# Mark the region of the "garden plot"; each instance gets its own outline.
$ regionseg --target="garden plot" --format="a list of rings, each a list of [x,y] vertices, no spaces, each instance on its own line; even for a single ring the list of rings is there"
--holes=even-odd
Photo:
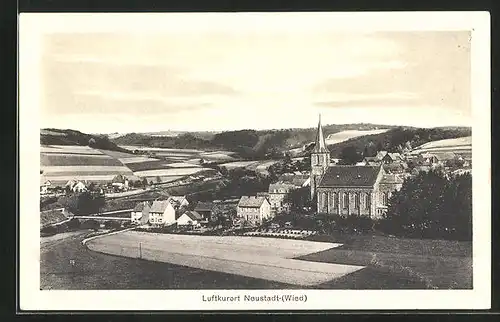
[[[297,260],[292,258],[333,248],[341,244],[266,238],[229,236],[225,237],[213,236],[195,236],[160,234],[128,231],[123,233],[98,238],[88,242],[87,246],[92,250],[128,257],[140,257],[146,259],[197,268],[297,285],[317,285],[353,272],[362,269],[364,266],[344,265]]]

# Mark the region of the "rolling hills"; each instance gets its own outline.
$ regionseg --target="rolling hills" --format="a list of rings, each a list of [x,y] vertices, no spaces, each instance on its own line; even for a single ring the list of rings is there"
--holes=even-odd
[[[260,159],[282,156],[284,152],[294,151],[296,156],[307,153],[307,147],[311,148],[311,143],[315,141],[316,128],[309,128],[305,129],[258,130],[241,130],[216,133],[210,138],[200,138],[188,133],[184,133],[177,136],[167,137],[150,136],[143,134],[131,133],[117,138],[111,141],[119,145],[144,145],[152,147],[210,150],[222,149],[235,152],[240,156],[246,159]],[[395,153],[399,147],[408,143],[413,147],[432,141],[462,137],[471,135],[471,128],[467,127],[423,128],[378,125],[374,124],[351,124],[337,125],[323,125],[323,130],[333,157],[338,157],[344,147],[353,146],[361,153],[373,154],[378,150],[387,150]]]

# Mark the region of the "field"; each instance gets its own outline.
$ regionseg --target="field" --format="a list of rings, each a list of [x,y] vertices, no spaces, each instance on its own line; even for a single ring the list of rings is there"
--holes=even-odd
[[[431,149],[435,148],[452,147],[467,146],[471,146],[472,144],[472,136],[467,136],[469,137],[465,137],[450,139],[441,140],[429,142],[418,147],[415,149]]]
[[[339,143],[354,138],[362,136],[369,135],[380,134],[388,131],[388,129],[381,129],[379,130],[349,130],[343,131],[328,135],[329,136],[325,139],[326,143],[326,144],[331,145]]]
[[[221,164],[220,166],[226,167],[228,170],[238,168],[243,168],[248,167],[252,165],[256,164],[260,161],[235,161],[237,162],[233,162],[225,163]]]
[[[259,280],[266,279],[273,283],[278,283],[289,288],[301,283],[309,284],[302,287],[310,288],[345,289],[428,289],[470,289],[472,285],[472,246],[470,242],[403,239],[375,236],[350,236],[343,240],[338,240],[344,244],[326,243],[319,247],[303,244],[307,248],[302,247],[298,244],[292,245],[284,242],[302,242],[270,238],[238,237],[215,237],[171,235],[152,235],[148,233],[128,232],[129,236],[118,234],[115,238],[110,240],[111,236],[96,240],[101,251],[109,252],[116,255],[137,257],[139,240],[146,250],[142,258],[163,261],[202,268],[211,271],[230,272],[237,275],[259,276]],[[311,262],[336,264],[337,268],[333,274],[329,273],[329,279],[317,272],[304,272],[287,275],[287,266],[291,262],[281,261],[283,257],[288,258],[294,257],[298,260],[303,260],[306,270],[331,270],[334,266],[328,268],[313,266]],[[267,269],[256,269],[260,265],[273,265],[272,270]],[[350,274],[342,270],[343,265],[354,269]],[[251,259],[252,264],[241,263],[244,258]],[[200,263],[201,256],[209,256],[209,258]],[[207,283],[212,273],[206,271]],[[137,234],[148,234],[138,239]],[[163,247],[167,242],[169,246],[168,251]],[[209,238],[201,243],[201,238]],[[293,270],[304,266],[289,268]],[[168,252],[179,253],[173,255]]]
[[[341,247],[300,257],[312,261],[343,263],[354,265],[367,265],[380,271],[384,271],[391,274],[397,274],[416,279],[425,284],[427,288],[450,289],[472,289],[472,242],[417,239],[404,239],[379,236],[362,235],[360,236],[348,236],[347,239],[316,236],[309,239],[314,240],[335,240],[343,243]]]
[[[346,236],[343,245],[332,249],[307,255],[309,260],[343,263],[365,262],[367,267],[319,285],[304,286],[282,283],[172,264],[111,255],[92,251],[80,244],[87,231],[81,231],[40,238],[40,289],[45,290],[54,289],[65,290],[127,290],[196,289],[336,289],[343,290],[354,289],[358,290],[425,289],[433,287],[448,289],[451,280],[454,288],[472,288],[471,267],[466,264],[471,262],[471,243],[424,240],[411,240],[373,236]],[[383,263],[380,254],[393,257],[393,264]],[[398,257],[404,258],[413,268],[404,268]],[[435,276],[436,285],[429,284],[427,279],[431,275]],[[437,256],[446,266],[435,265]],[[71,266],[68,259],[74,259],[76,264]],[[449,264],[453,261],[460,264],[454,266]]]
[[[453,152],[464,156],[471,157],[472,155],[472,136],[467,136],[469,137],[464,137],[452,139],[441,140],[429,142],[420,146],[419,146],[412,151],[412,154],[427,153],[425,152],[434,153]]]
[[[228,237],[196,236],[157,234],[128,231],[123,233],[102,237],[89,241],[86,245],[92,250],[117,255],[136,258],[140,256],[145,259],[208,270],[239,275],[290,284],[311,286],[324,283],[347,274],[360,270],[363,266],[321,263],[292,259],[309,253],[322,251],[339,246],[339,244],[291,240],[250,237]],[[139,242],[141,246],[139,255]]]
[[[104,153],[100,150],[95,149],[85,146],[41,146],[40,159],[40,170],[44,172],[40,180],[44,182],[49,180],[53,186],[58,185],[63,185],[70,180],[85,180],[99,182],[111,181],[116,175],[121,174],[134,179],[133,172],[117,159],[110,155]],[[121,152],[112,152],[122,154]]]
[[[40,289],[45,290],[132,290],[191,289],[271,289],[296,288],[296,286],[256,279],[164,263],[110,255],[89,250],[80,243],[87,232],[82,231],[41,238],[40,249]],[[69,259],[75,259],[75,265],[70,265]]]
[[[173,176],[184,176],[193,175],[201,172],[208,171],[214,171],[213,169],[207,168],[196,167],[194,168],[181,168],[159,169],[151,170],[137,171],[133,173],[140,177]]]

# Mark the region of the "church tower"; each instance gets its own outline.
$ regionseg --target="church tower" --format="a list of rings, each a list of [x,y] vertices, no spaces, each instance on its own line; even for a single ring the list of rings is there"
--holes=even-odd
[[[315,196],[318,186],[323,175],[326,171],[330,164],[330,153],[327,148],[322,129],[321,122],[321,115],[319,115],[319,119],[317,132],[316,137],[315,146],[311,154],[311,171],[310,178],[311,200]]]

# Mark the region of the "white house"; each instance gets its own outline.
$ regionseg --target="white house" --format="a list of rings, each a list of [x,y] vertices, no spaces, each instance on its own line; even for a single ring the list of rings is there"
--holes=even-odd
[[[76,192],[85,192],[87,189],[84,183],[80,181],[79,182],[75,184],[72,188],[73,191]]]
[[[238,204],[237,209],[237,216],[255,225],[259,225],[266,219],[271,218],[271,206],[267,198],[260,196],[242,196]]]
[[[167,200],[155,200],[151,206],[149,213],[149,223],[154,226],[161,226],[168,225],[172,224],[176,222],[175,215],[175,210],[171,203]]]
[[[189,203],[185,196],[170,196],[167,200],[173,205],[175,209],[177,209],[182,207],[186,207],[190,204]]]
[[[138,203],[131,213],[131,222],[135,224],[147,224],[149,220],[149,214],[151,206],[150,206],[149,202],[145,201],[145,202]]]
[[[51,182],[49,181],[45,181],[40,187],[40,191],[43,195],[44,194],[48,193],[48,191],[51,185]]]
[[[185,211],[177,220],[177,224],[180,226],[192,226],[190,225],[197,227],[201,225],[200,222],[203,218],[200,214],[194,211]]]

